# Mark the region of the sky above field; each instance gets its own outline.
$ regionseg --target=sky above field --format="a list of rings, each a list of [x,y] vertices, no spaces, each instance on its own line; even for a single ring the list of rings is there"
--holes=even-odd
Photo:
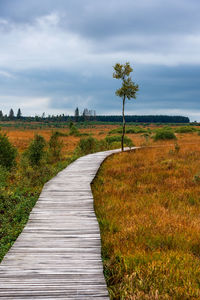
[[[133,81],[139,84],[140,89],[136,100],[127,101],[126,114],[158,114],[181,115],[189,116],[193,120],[200,121],[200,20],[199,16],[200,6],[200,0],[111,0],[107,1],[103,0],[0,0],[0,108],[4,113],[8,113],[11,107],[16,111],[20,106],[23,115],[60,114],[73,114],[77,105],[81,112],[84,108],[95,109],[97,114],[121,114],[121,99],[115,96],[115,91],[120,85],[119,81],[112,78],[113,68],[116,62],[124,63],[128,60],[134,69],[132,77]]]

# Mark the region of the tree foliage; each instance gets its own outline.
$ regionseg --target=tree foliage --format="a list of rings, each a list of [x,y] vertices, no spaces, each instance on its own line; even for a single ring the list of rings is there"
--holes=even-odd
[[[6,134],[0,134],[0,165],[8,169],[10,169],[15,165],[16,161],[17,151],[15,147],[10,143]]]
[[[46,144],[45,139],[41,136],[37,134],[36,134],[33,141],[30,144],[27,150],[26,154],[31,165],[39,165],[41,161],[45,154],[45,148]]]
[[[79,120],[79,111],[78,106],[75,110],[75,112],[74,116],[75,122],[78,122]]]
[[[63,145],[62,141],[59,140],[59,133],[57,132],[53,132],[50,138],[49,143],[49,147],[51,159],[54,161],[59,161],[61,158],[61,152]]]
[[[136,93],[139,89],[139,86],[133,82],[130,76],[130,74],[133,70],[129,62],[128,62],[123,65],[123,64],[118,63],[114,66],[114,70],[113,77],[114,78],[122,80],[122,87],[116,90],[116,95],[122,98],[123,102],[122,110],[123,124],[123,129],[121,142],[122,152],[124,149],[124,145],[125,125],[125,115],[124,117],[125,102],[126,98],[129,100],[133,98],[136,98]]]
[[[20,107],[17,112],[17,119],[20,119],[22,115]]]
[[[14,112],[12,108],[11,107],[9,114],[9,119],[13,119],[14,117]]]

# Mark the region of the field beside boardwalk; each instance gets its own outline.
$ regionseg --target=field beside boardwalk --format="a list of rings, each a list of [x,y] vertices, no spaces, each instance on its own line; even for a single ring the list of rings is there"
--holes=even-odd
[[[93,185],[93,191],[95,199],[95,207],[101,230],[102,242],[102,255],[104,263],[104,272],[112,299],[182,299],[199,298],[200,283],[199,279],[200,271],[200,240],[199,236],[200,224],[200,136],[199,126],[140,125],[132,124],[127,126],[127,144],[144,147],[134,152],[118,154],[108,158],[102,167]],[[19,126],[14,122],[10,124],[3,124],[0,134],[6,134],[10,142],[17,150],[16,164],[8,171],[0,165],[0,260],[12,245],[28,220],[29,213],[36,202],[44,184],[75,159],[86,154],[109,149],[120,148],[120,138],[121,128],[119,124],[75,124],[70,128],[69,124],[51,128],[46,126],[27,123]],[[36,134],[41,135],[46,140],[45,155],[38,165],[31,165],[24,154],[28,149]],[[62,146],[62,150],[58,159],[53,158],[50,154],[49,141],[56,131]]]
[[[154,143],[152,147],[140,149],[132,152],[117,154],[107,159],[102,166],[93,184],[93,191],[95,202],[95,208],[101,230],[102,244],[102,253],[104,264],[104,272],[110,292],[111,299],[200,299],[200,181],[200,136],[196,133],[177,133],[177,141],[161,141]]]
[[[58,127],[48,128],[43,124],[21,123],[12,122],[7,124],[4,122],[0,132],[1,137],[6,136],[11,144],[17,150],[16,163],[9,169],[4,166],[4,160],[7,156],[7,150],[2,149],[4,146],[0,144],[0,261],[12,245],[24,227],[28,219],[30,213],[38,198],[44,184],[64,168],[80,156],[93,152],[111,148],[119,147],[120,143],[114,144],[109,139],[109,144],[105,139],[109,131],[117,127],[110,125],[89,126],[85,124],[81,127],[73,125],[70,130],[69,124],[64,124],[63,128]],[[43,150],[43,154],[40,161],[33,164],[30,160],[30,146],[37,135],[43,137],[46,143]],[[55,133],[58,138],[58,143],[54,148],[50,147],[50,142],[51,138]],[[37,157],[39,148],[35,147],[36,152],[31,158]],[[137,141],[143,140],[143,138],[138,136]],[[55,152],[61,148],[59,155]],[[79,146],[81,140],[81,148]]]

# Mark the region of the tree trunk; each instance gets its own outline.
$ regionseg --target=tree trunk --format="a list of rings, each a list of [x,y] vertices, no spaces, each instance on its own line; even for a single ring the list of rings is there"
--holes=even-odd
[[[125,118],[124,114],[125,102],[125,96],[124,94],[123,101],[122,115],[123,117],[123,129],[122,133],[121,148],[123,152],[124,150],[124,142],[125,128]]]

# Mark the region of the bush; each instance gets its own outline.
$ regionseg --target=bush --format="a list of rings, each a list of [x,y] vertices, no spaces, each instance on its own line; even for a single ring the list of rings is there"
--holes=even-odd
[[[89,138],[81,138],[79,142],[77,147],[78,151],[81,155],[88,155],[86,154],[97,152],[99,147],[99,141],[92,137],[87,137]]]
[[[26,152],[26,154],[30,164],[33,166],[35,165],[39,165],[41,161],[45,154],[45,148],[46,144],[45,139],[41,136],[37,134],[38,135],[35,135],[34,139],[30,144]]]
[[[162,129],[158,129],[155,134],[153,138],[154,138],[155,141],[160,140],[176,139],[176,137],[174,133],[171,128],[160,128]]]
[[[70,130],[69,135],[78,136],[80,136],[80,132],[79,131],[75,125],[72,125],[70,128]]]
[[[136,127],[127,127],[125,131],[127,135],[128,134],[136,134],[143,133],[147,132],[147,130],[138,126],[134,126]],[[120,127],[115,129],[114,129],[108,132],[110,133],[107,134],[122,134],[122,127]]]
[[[107,136],[106,139],[106,143],[107,141],[108,145],[111,145],[113,143],[120,142],[121,144],[121,141],[122,137],[120,136]],[[133,143],[131,139],[125,136],[124,137],[124,145],[129,146],[127,147],[132,147],[133,145]]]
[[[195,132],[198,130],[196,128],[188,126],[182,126],[178,128],[174,131],[177,133],[190,133]]]
[[[0,134],[0,165],[8,169],[11,169],[16,163],[17,150],[16,149],[9,141],[7,136],[5,135],[7,134]]]
[[[50,159],[54,161],[57,161],[61,159],[61,152],[63,145],[63,144],[59,139],[59,134],[57,132],[53,132],[50,138],[49,143],[49,149]]]
[[[200,181],[200,172],[198,173],[195,175],[194,174],[193,180],[195,183],[199,183]]]
[[[7,179],[9,174],[8,170],[4,167],[0,165],[0,188],[2,188],[2,187],[6,186],[7,182]]]
[[[55,131],[54,134],[55,134],[59,137],[63,137],[68,136],[68,134],[60,131]]]
[[[98,140],[92,137],[84,138],[80,139],[80,140],[75,151],[75,154],[80,155],[85,155],[96,152],[101,151],[109,150],[112,149],[116,149],[121,147],[121,136],[109,136],[104,139],[98,141]],[[130,147],[134,146],[132,140],[129,138],[125,136],[124,139],[124,144],[129,147]]]

